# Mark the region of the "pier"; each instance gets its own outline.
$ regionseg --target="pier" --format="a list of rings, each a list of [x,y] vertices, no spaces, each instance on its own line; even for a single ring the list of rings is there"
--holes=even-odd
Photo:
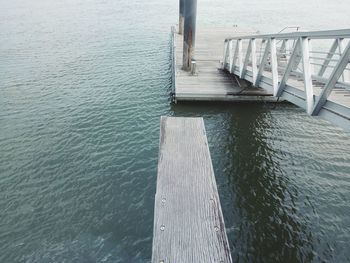
[[[172,31],[172,76],[174,98],[175,102],[188,101],[265,101],[269,102],[288,101],[304,109],[309,115],[321,117],[341,127],[346,130],[350,131],[350,69],[349,65],[350,49],[350,29],[312,32],[300,32],[265,35],[257,35],[250,32],[233,28],[198,28],[195,52],[191,70],[184,70],[181,63],[183,48],[183,38],[173,26]]]
[[[172,27],[171,38],[172,99],[176,103],[184,101],[221,101],[240,102],[245,101],[262,102],[275,102],[284,101],[292,103],[305,110],[308,115],[324,118],[350,132],[350,29],[312,32],[298,32],[261,35],[234,27],[213,28],[196,26],[196,0],[180,0],[179,27]],[[205,131],[203,118],[172,118],[162,117],[161,121],[157,184],[155,205],[152,263],[178,262],[232,262],[227,236]]]
[[[233,27],[213,28],[196,26],[196,0],[180,1],[180,9],[185,14],[180,14],[180,28],[172,27],[172,44],[171,48],[172,66],[172,92],[175,103],[183,101],[252,101],[256,102],[263,101],[273,102],[287,101],[305,109],[308,115],[321,117],[341,127],[350,132],[350,69],[349,65],[350,49],[350,29],[324,31],[281,33],[264,35],[260,35]],[[182,10],[184,3],[190,6]]]
[[[350,51],[350,29],[342,30],[319,31],[313,32],[299,32],[264,35],[246,35],[225,39],[223,64],[222,68],[230,74],[250,82],[253,86],[268,89],[274,98],[290,102],[304,109],[310,116],[319,116],[345,129],[350,131],[350,69],[349,65]]]
[[[162,117],[160,127],[160,141],[156,195],[155,202],[153,246],[152,263],[189,262],[199,262],[203,263],[222,262],[228,263],[232,262],[215,178],[212,165],[203,118],[182,118]]]
[[[223,58],[223,40],[229,36],[236,36],[253,32],[240,30],[234,27],[214,28],[209,27],[205,28],[198,27],[196,34],[196,41],[195,58],[193,62],[196,68],[191,71],[187,71],[182,68],[183,50],[183,36],[179,34],[177,29],[173,26],[172,33],[173,65],[174,71],[173,82],[174,98],[177,102],[184,101],[267,101],[277,101],[272,96],[272,92],[266,89],[253,87],[242,82],[237,78],[222,70],[222,66],[221,62]]]

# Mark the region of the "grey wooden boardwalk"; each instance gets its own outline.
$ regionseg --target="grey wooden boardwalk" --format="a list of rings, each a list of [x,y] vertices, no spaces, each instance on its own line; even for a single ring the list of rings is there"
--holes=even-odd
[[[244,34],[251,34],[254,32],[244,31],[240,30],[234,27],[224,28],[207,28],[198,26],[196,34],[196,43],[195,58],[197,66],[197,70],[196,75],[192,75],[188,72],[182,70],[183,42],[183,36],[176,33],[174,40],[176,60],[175,83],[175,97],[176,101],[192,101],[196,100],[207,101],[245,101],[268,100],[274,100],[271,92],[262,88],[253,87],[246,89],[237,86],[237,82],[232,75],[228,74],[220,69],[221,67],[220,61],[223,59],[224,41],[227,37],[232,37]]]
[[[154,263],[168,263],[193,262],[197,263],[232,262],[218,193],[205,131],[203,118],[185,118],[161,117],[159,161],[158,165],[157,188],[155,199],[154,227],[152,261]]]

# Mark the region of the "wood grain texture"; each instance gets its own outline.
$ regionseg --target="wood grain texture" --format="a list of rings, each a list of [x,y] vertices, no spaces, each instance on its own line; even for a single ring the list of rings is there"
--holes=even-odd
[[[218,193],[205,131],[203,118],[185,118],[161,117],[160,142],[157,182],[157,190],[155,198],[154,228],[152,263],[191,263],[209,263],[232,262]]]
[[[194,76],[187,72],[182,70],[182,55],[183,45],[182,36],[175,34],[174,44],[176,47],[176,68],[175,72],[176,84],[176,90],[175,95],[176,101],[272,101],[277,101],[272,97],[273,93],[271,86],[272,80],[272,75],[270,71],[265,70],[261,73],[269,83],[266,86],[262,80],[261,87],[251,87],[248,89],[242,89],[237,86],[236,80],[219,70],[220,66],[220,62],[223,58],[224,39],[241,35],[248,35],[253,33],[246,30],[240,30],[237,28],[211,28],[198,26],[197,30],[196,39],[195,57],[197,64],[197,74]],[[328,100],[346,107],[350,107],[350,90],[344,90],[340,92],[334,89],[329,96]],[[304,83],[298,77],[292,76],[288,79],[287,84],[299,90],[304,91]],[[252,81],[252,66],[248,64],[246,80]],[[322,92],[323,86],[318,86],[314,85],[313,90],[317,97]],[[236,75],[240,73],[236,66],[235,71]],[[282,76],[280,71],[279,78],[281,81]]]
[[[225,38],[241,35],[245,35],[253,32],[245,30],[243,31],[233,27],[223,28],[208,28],[199,26],[197,29],[196,38],[195,58],[197,65],[197,74],[194,76],[187,72],[182,70],[183,36],[175,34],[176,58],[176,71],[175,75],[176,81],[176,86],[175,97],[176,101],[192,100],[195,101],[257,101],[270,101],[271,92],[262,88],[256,88],[252,87],[248,89],[241,88],[237,86],[237,81],[219,69],[221,67],[220,62],[223,58],[223,51]]]

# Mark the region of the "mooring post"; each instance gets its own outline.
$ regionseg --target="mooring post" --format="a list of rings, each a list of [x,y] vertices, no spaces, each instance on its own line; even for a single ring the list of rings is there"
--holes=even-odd
[[[185,0],[179,0],[179,34],[182,35],[183,35],[184,31],[184,16]]]
[[[197,4],[197,0],[184,0],[184,33],[183,56],[183,70],[187,71],[191,71],[191,66],[194,55],[195,46],[196,24]]]

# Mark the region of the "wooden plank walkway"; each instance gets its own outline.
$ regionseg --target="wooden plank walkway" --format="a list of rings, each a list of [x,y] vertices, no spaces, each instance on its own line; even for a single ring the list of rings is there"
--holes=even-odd
[[[196,100],[207,101],[246,101],[269,100],[275,101],[276,99],[271,97],[272,93],[265,89],[252,87],[248,89],[239,87],[235,78],[231,75],[221,70],[220,62],[223,58],[224,40],[229,37],[247,34],[251,34],[254,32],[242,31],[234,27],[228,28],[208,28],[198,27],[196,34],[196,43],[195,58],[197,66],[196,75],[192,75],[188,72],[182,70],[183,42],[183,36],[176,33],[174,39],[176,60],[175,83],[175,97],[176,101],[181,101],[188,100],[192,101]]]
[[[157,188],[155,203],[152,263],[197,262],[195,263],[232,262],[218,193],[210,155],[203,118],[185,118],[161,117],[159,161],[158,165]]]

